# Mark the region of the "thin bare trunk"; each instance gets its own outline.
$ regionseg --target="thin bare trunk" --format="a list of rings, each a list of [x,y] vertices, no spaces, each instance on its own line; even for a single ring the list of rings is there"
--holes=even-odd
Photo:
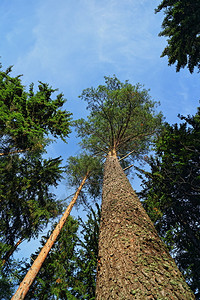
[[[119,161],[120,161],[126,158],[134,152],[137,152],[134,150],[130,152],[126,155],[119,159]]]
[[[60,232],[66,221],[66,220],[70,213],[77,199],[84,184],[88,177],[88,172],[83,179],[72,200],[60,220],[53,232],[44,246],[36,259],[24,278],[15,294],[14,295],[11,300],[24,299],[29,289],[40,269],[47,256],[58,236]]]
[[[134,166],[134,164],[132,164],[123,169],[123,171],[125,171]]]

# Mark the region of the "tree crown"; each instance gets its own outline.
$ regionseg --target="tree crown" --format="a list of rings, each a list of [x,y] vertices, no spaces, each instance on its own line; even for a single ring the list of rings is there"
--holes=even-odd
[[[47,84],[39,82],[38,91],[34,92],[34,86],[32,83],[29,88],[29,92],[26,92],[24,87],[21,82],[20,76],[12,77],[10,75],[12,68],[8,68],[5,72],[0,69],[0,104],[1,108],[0,113],[0,121],[1,153],[4,154],[19,150],[22,151],[27,149],[32,150],[36,148],[40,150],[44,146],[46,142],[45,138],[50,134],[55,138],[60,137],[64,142],[70,131],[69,127],[71,119],[71,113],[60,109],[66,101],[63,97],[62,93],[57,95],[55,100],[52,99],[52,95],[58,90],[52,88]]]
[[[103,178],[103,166],[101,161],[97,158],[85,153],[82,153],[81,155],[74,157],[70,156],[67,161],[67,165],[66,170],[69,185],[72,186],[78,187],[80,184],[84,176],[87,176],[87,180],[82,189],[82,191],[80,194],[80,200],[78,201],[80,204],[80,201],[87,205],[88,203],[87,199],[87,195],[88,195],[94,199],[98,198],[99,197],[101,193],[101,189]]]
[[[82,146],[97,155],[108,154],[108,153],[115,154],[122,156],[132,151],[132,157],[137,157],[148,150],[152,136],[158,132],[162,119],[161,113],[156,114],[155,109],[157,103],[151,100],[147,90],[146,90],[139,84],[134,86],[127,81],[124,83],[120,82],[115,75],[112,77],[105,77],[105,85],[99,85],[96,89],[92,87],[84,90],[80,97],[88,103],[87,109],[91,112],[86,120],[80,119],[74,122],[78,133],[78,136],[82,138]]]

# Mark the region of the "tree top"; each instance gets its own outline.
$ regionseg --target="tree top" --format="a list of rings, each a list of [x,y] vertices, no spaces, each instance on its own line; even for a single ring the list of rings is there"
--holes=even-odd
[[[80,98],[87,102],[88,104],[87,108],[90,112],[86,120],[82,119],[75,121],[75,124],[78,136],[82,138],[81,146],[96,155],[106,155],[110,153],[112,155],[125,156],[128,152],[132,152],[132,157],[138,157],[148,150],[153,135],[155,135],[159,130],[162,120],[162,113],[156,113],[155,109],[158,104],[157,102],[153,101],[149,95],[149,91],[145,89],[141,84],[132,85],[127,80],[123,84],[115,75],[112,77],[105,77],[105,85],[100,85],[96,88],[90,88],[83,90]]]

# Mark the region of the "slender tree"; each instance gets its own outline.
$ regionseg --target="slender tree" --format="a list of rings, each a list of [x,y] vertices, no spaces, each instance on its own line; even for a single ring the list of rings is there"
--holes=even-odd
[[[37,300],[42,299],[46,300],[55,299],[64,299],[76,300],[77,298],[73,296],[71,292],[73,285],[75,281],[74,277],[75,269],[75,248],[78,242],[78,233],[77,233],[79,226],[77,220],[70,216],[69,216],[66,221],[59,235],[36,277],[27,294],[25,299],[33,299]],[[48,236],[43,236],[41,242],[41,247],[33,254],[31,256],[30,262],[21,267],[19,281],[21,281],[34,260],[37,259],[38,255],[48,239],[55,228],[55,226],[52,226],[52,230],[46,235]]]
[[[64,226],[42,266],[27,294],[25,299],[33,299],[37,300],[42,299],[55,299],[55,297],[63,300],[68,299],[72,300],[81,299],[95,299],[96,270],[98,250],[98,236],[100,216],[100,208],[96,204],[97,210],[90,209],[86,217],[86,221],[84,221],[80,218],[77,220],[70,216],[68,217]],[[31,263],[38,255],[41,249],[41,248],[33,255],[32,255],[30,263],[21,268],[20,277],[24,277],[26,270],[31,267]],[[49,233],[47,236],[43,237],[41,243],[43,247],[50,235]],[[78,234],[78,230],[82,231]]]
[[[200,209],[199,205],[200,197],[199,159],[200,153],[200,130],[199,108],[198,113],[194,116],[185,118],[185,122],[183,122],[179,125],[175,124],[172,126],[166,124],[165,129],[160,137],[156,140],[156,157],[149,157],[149,164],[151,168],[151,172],[141,172],[146,175],[143,178],[143,189],[140,194],[144,202],[144,206],[152,220],[154,221],[156,228],[173,254],[178,265],[198,299],[200,296],[200,255],[199,251],[200,247],[200,234],[199,230],[200,222]]]
[[[82,140],[82,145],[96,155],[105,154],[106,158],[104,173],[102,206],[99,245],[97,276],[96,299],[156,299],[160,298],[187,299],[194,299],[193,295],[165,246],[158,236],[153,224],[140,203],[120,165],[118,158],[126,157],[137,158],[148,150],[153,135],[158,134],[162,116],[154,111],[155,103],[151,99],[147,91],[139,85],[134,86],[126,82],[122,83],[115,77],[105,77],[105,85],[84,90],[81,97],[88,102],[89,115],[87,121],[80,119],[76,123],[78,133]]]
[[[94,159],[86,155],[82,155],[79,159],[70,157],[69,159],[68,172],[69,173],[73,174],[74,170],[77,170],[76,179],[77,183],[78,178],[82,177],[80,184],[74,196],[66,210],[55,228],[46,243],[41,250],[34,262],[21,283],[18,289],[12,298],[13,299],[24,299],[28,291],[39,271],[49,252],[53,246],[65,223],[73,207],[76,202],[79,195],[86,181],[90,177],[90,173],[94,172],[97,165],[97,159]],[[85,176],[80,176],[82,170],[84,175]],[[79,172],[77,169],[77,165],[79,166]]]
[[[31,285],[38,273],[43,263],[52,247],[56,240],[60,232],[66,221],[66,220],[70,213],[72,208],[75,203],[82,188],[88,176],[88,172],[83,179],[78,189],[68,207],[57,225],[44,246],[35,260],[33,264],[27,273],[25,277],[21,283],[18,289],[12,298],[13,300],[16,299],[24,299]]]

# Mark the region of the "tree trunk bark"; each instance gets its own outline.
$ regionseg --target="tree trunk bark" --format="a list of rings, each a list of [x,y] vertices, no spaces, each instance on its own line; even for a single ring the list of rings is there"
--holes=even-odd
[[[170,255],[166,247],[159,237],[155,229],[153,224],[142,206],[139,199],[133,190],[118,161],[116,156],[108,155],[105,165],[104,174],[102,205],[99,246],[99,252],[97,272],[96,300],[119,299],[129,300],[134,299],[176,299],[181,300],[186,299],[190,300],[195,299],[184,279]]]
[[[40,269],[48,254],[56,240],[60,232],[66,221],[66,220],[70,213],[74,205],[83,186],[88,177],[88,172],[83,179],[73,198],[68,207],[61,218],[59,222],[55,228],[53,232],[44,246],[37,257],[21,283],[18,289],[11,299],[11,300],[15,300],[24,299],[30,287],[38,273]]]

